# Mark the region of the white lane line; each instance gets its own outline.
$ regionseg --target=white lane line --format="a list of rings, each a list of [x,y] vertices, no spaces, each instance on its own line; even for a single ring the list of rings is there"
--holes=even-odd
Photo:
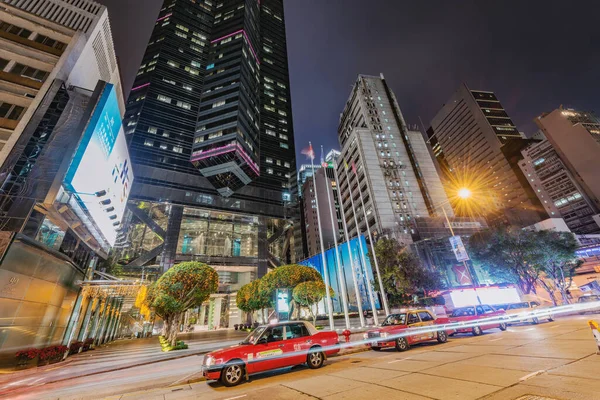
[[[519,381],[525,381],[533,377],[541,374],[545,372],[545,370],[540,370],[533,372],[520,378],[519,377]]]
[[[536,329],[532,327],[532,328],[525,329],[524,331],[531,331]]]
[[[412,357],[405,357],[407,358],[399,359],[388,362],[388,364],[390,364],[406,360],[410,359]]]
[[[247,394],[243,394],[243,395],[232,397],[225,399],[226,400],[232,400],[242,398],[247,396]]]
[[[494,342],[504,339],[502,338],[499,338],[491,340],[488,342]]]

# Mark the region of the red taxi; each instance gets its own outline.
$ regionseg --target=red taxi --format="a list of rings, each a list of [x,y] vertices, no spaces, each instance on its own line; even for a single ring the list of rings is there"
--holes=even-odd
[[[503,331],[507,329],[507,323],[501,320],[506,316],[505,310],[496,310],[492,307],[485,304],[456,308],[449,317],[450,323],[460,323],[466,325],[465,327],[455,327],[455,333],[471,333],[475,336],[481,335],[484,330],[498,328]],[[477,323],[478,320],[482,320],[482,323]],[[493,321],[485,321],[490,318]]]
[[[202,367],[203,375],[209,380],[219,380],[226,386],[235,386],[250,375],[270,370],[302,364],[306,363],[312,369],[320,368],[327,357],[339,352],[339,338],[336,332],[325,331],[320,332],[311,323],[300,321],[294,321],[260,326],[253,331],[247,338],[238,345],[208,353],[204,358]]]
[[[425,309],[416,309],[389,315],[383,323],[380,328],[368,331],[364,335],[365,339],[371,341],[371,349],[378,351],[382,348],[391,347],[395,347],[399,351],[404,351],[409,349],[411,345],[432,340],[436,340],[441,343],[447,342],[449,331],[445,330],[436,330],[435,325],[448,323],[448,318],[435,318],[433,314]]]

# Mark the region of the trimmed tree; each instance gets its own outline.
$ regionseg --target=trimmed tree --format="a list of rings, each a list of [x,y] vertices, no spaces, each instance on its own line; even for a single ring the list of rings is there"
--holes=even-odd
[[[163,334],[168,340],[171,346],[175,346],[179,326],[183,313],[189,309],[200,305],[209,298],[211,294],[216,292],[218,288],[218,273],[211,267],[201,262],[184,262],[174,266],[163,274],[148,290],[147,301],[148,305],[155,310],[156,314],[164,320]]]
[[[259,291],[260,280],[255,280],[243,286],[238,290],[236,298],[236,303],[239,309],[247,313],[248,318],[247,323],[252,323],[252,313],[256,311],[263,310],[270,306],[270,297],[265,297],[264,294]]]
[[[307,309],[313,321],[313,326],[316,322],[316,317],[318,313],[318,304],[326,295],[326,286],[322,280],[320,281],[309,281],[298,284],[293,290],[293,299],[299,306]],[[330,296],[334,296],[333,290],[330,286]],[[317,312],[314,312],[313,307],[316,303],[317,307]]]
[[[273,306],[273,295],[277,289],[287,288],[292,290],[298,285],[304,282],[315,281],[322,281],[322,277],[316,269],[309,267],[296,264],[289,265],[278,267],[268,273],[260,279],[258,286],[258,297],[265,300],[269,299],[271,306]],[[299,310],[298,305],[293,297],[290,301],[291,307],[291,320],[296,317]]]

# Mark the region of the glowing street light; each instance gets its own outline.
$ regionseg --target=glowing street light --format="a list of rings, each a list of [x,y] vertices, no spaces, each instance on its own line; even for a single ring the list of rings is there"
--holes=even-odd
[[[462,199],[466,199],[470,198],[472,194],[470,190],[467,188],[462,188],[458,190],[458,196]]]

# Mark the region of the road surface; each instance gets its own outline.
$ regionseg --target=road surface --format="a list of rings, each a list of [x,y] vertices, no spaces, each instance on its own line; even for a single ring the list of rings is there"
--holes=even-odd
[[[392,350],[377,352],[371,351],[333,358],[320,370],[310,370],[305,367],[295,367],[253,376],[250,381],[233,388],[226,388],[216,383],[199,382],[181,385],[182,379],[198,373],[202,357],[193,356],[53,383],[33,386],[12,394],[13,399],[97,399],[104,398],[124,400],[218,399],[262,400],[269,399],[401,399],[412,400],[435,399],[489,399],[493,400],[518,399],[528,394],[542,396],[552,399],[585,399],[600,398],[600,355],[596,355],[597,348],[587,323],[589,319],[600,319],[600,314],[559,318],[554,322],[535,325],[527,324],[512,326],[505,332],[493,329],[481,336],[457,335],[444,344],[417,345],[402,354]]]

